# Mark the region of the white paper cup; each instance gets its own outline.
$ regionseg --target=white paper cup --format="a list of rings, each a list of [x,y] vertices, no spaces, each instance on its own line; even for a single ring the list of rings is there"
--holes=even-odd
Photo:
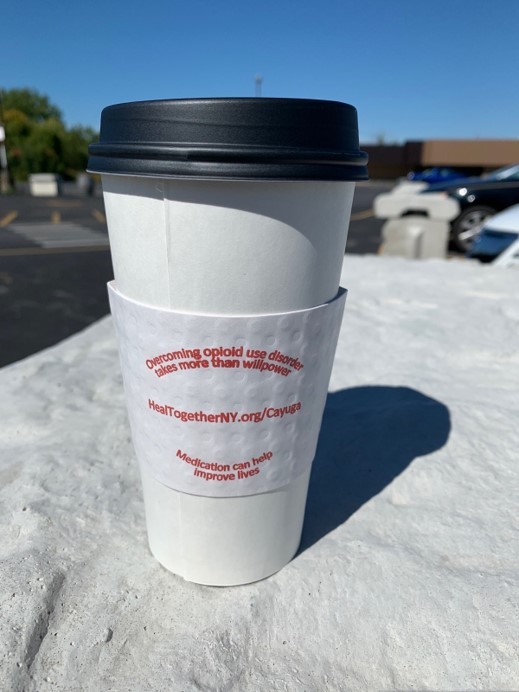
[[[337,294],[346,240],[355,180],[366,176],[360,164],[366,161],[357,153],[357,167],[341,173],[343,179],[327,179],[310,172],[316,179],[301,179],[292,171],[292,180],[279,176],[269,178],[249,171],[245,180],[243,170],[214,173],[222,163],[217,161],[206,178],[198,170],[191,175],[149,170],[124,172],[125,162],[113,171],[106,162],[90,164],[90,169],[101,173],[117,291],[131,300],[161,308],[202,315],[258,315],[302,310],[331,301]],[[233,585],[257,581],[277,571],[295,555],[300,541],[310,472],[308,468],[289,484],[275,490],[242,497],[206,497],[181,492],[156,481],[146,464],[140,463],[151,552],[168,569],[190,581],[211,585]],[[255,105],[259,100],[249,99],[233,101],[232,107]],[[206,104],[214,105],[216,101],[196,102],[203,120]],[[258,108],[265,108],[269,100],[260,100]],[[322,165],[322,152],[314,157]],[[111,138],[117,122],[109,128]],[[310,104],[331,102],[296,102]]]

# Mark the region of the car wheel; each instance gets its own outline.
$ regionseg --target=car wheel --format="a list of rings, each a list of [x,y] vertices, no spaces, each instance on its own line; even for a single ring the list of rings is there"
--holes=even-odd
[[[452,238],[457,248],[466,253],[471,247],[477,235],[487,219],[494,215],[496,211],[490,207],[482,206],[475,206],[467,209],[459,215],[453,224],[452,234]]]

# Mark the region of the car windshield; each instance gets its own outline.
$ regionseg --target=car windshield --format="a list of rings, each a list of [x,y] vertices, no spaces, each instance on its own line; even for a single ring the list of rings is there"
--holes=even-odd
[[[519,164],[515,164],[517,165],[508,166],[498,169],[488,174],[482,176],[482,179],[491,180],[503,181],[508,180],[519,180]]]

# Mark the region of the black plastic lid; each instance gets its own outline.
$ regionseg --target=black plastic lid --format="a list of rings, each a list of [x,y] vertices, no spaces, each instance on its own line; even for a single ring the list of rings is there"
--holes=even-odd
[[[144,176],[255,180],[314,180],[351,181],[367,179],[367,155],[359,150],[357,112],[353,106],[341,102],[300,99],[239,98],[146,101],[112,105],[102,110],[100,142],[89,146],[89,172]]]

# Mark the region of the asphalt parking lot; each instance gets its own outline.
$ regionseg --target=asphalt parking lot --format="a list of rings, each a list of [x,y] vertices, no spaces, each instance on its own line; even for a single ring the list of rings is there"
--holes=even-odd
[[[0,366],[7,365],[55,344],[82,329],[108,313],[106,284],[113,276],[103,202],[100,194],[90,197],[79,197],[71,187],[59,198],[37,198],[21,194],[0,196],[0,319],[2,324],[0,342]],[[370,182],[357,184],[346,251],[357,254],[377,253],[379,247],[382,222],[373,216],[372,206],[375,196],[390,189],[392,182]]]

